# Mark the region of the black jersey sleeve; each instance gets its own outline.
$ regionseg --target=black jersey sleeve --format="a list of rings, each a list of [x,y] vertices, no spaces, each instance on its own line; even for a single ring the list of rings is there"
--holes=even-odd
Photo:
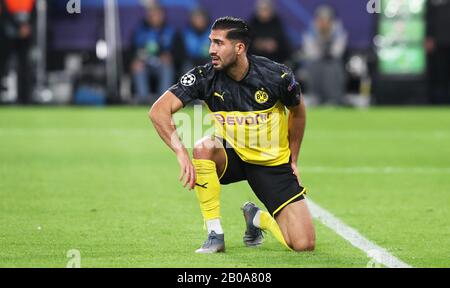
[[[196,99],[204,100],[204,90],[206,78],[204,67],[195,67],[181,77],[177,83],[168,89],[175,95],[175,96],[181,100],[184,106]]]
[[[281,102],[287,107],[291,107],[299,105],[301,102],[301,93],[302,95],[300,84],[298,83],[292,70],[286,67],[281,75],[282,79],[280,98]]]

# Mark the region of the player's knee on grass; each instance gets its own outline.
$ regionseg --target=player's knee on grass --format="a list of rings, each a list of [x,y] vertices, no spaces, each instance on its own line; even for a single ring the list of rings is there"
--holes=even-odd
[[[283,231],[283,236],[287,245],[294,251],[296,252],[300,252],[313,251],[315,248],[315,234],[313,230],[309,235],[305,235],[305,233],[294,232],[290,231]]]
[[[315,232],[313,227],[309,228],[304,227],[306,226],[300,226],[303,228],[299,229],[295,229],[290,231],[289,230],[290,246],[294,251],[298,252],[309,251],[313,251],[315,248]],[[300,227],[295,227],[298,228]]]
[[[308,236],[306,237],[296,237],[292,238],[290,242],[290,246],[294,251],[298,252],[313,251],[315,248],[315,241],[314,237]]]
[[[299,202],[292,203],[283,209],[278,215],[276,219],[279,224],[288,245],[291,249],[297,252],[312,251],[315,249],[315,231],[310,214],[304,201],[297,201]]]

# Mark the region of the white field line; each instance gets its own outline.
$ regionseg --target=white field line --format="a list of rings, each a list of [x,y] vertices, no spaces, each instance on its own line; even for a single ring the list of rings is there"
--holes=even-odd
[[[374,139],[378,140],[387,138],[391,140],[394,139],[398,140],[409,139],[407,140],[416,139],[433,139],[431,140],[449,138],[450,136],[450,130],[428,130],[424,131],[410,130],[395,130],[389,131],[383,130],[379,131],[369,130],[336,131],[324,130],[322,131],[309,131],[307,137],[317,139],[339,139],[337,140],[346,139],[358,139],[362,140],[369,139]]]
[[[148,136],[152,130],[143,128],[144,129],[134,128],[130,129],[110,128],[100,129],[102,128],[38,128],[34,129],[20,128],[14,128],[8,129],[0,128],[0,137],[5,136],[11,137],[12,136],[34,136],[45,137],[66,135],[83,136],[100,135],[123,136],[133,136],[139,135]]]
[[[35,128],[31,129],[27,128],[4,128],[0,128],[0,137],[11,136],[38,136],[42,137],[49,136],[57,136],[70,135],[83,136],[100,135],[125,136],[129,137],[134,136],[149,136],[151,129],[145,128],[89,128]],[[351,167],[310,166],[305,166],[300,168],[301,170],[308,173],[317,174],[450,174],[450,167],[397,167],[385,166],[377,167],[373,166]],[[448,135],[450,138],[450,133],[447,131],[436,130],[431,132],[437,135]],[[428,138],[429,135],[418,134]],[[397,135],[401,132],[396,132]]]
[[[324,131],[310,131],[307,136],[311,138],[324,139],[383,139],[387,138],[391,140],[394,138],[403,139],[434,139],[450,138],[450,131],[448,130],[408,131],[401,130],[387,131],[360,130],[342,131],[322,130]],[[126,134],[131,132],[148,133],[148,131],[153,129],[149,126],[145,128],[113,128],[109,127],[105,128],[99,127],[34,127],[30,128],[20,127],[0,127],[0,134],[8,134],[19,135],[33,133],[47,134],[66,133],[99,133]]]
[[[450,174],[450,167],[389,167],[391,166],[381,167],[364,166],[358,167],[340,167],[318,166],[306,166],[301,168],[302,172],[314,174]]]
[[[348,226],[329,212],[313,202],[312,200],[308,199],[308,205],[313,217],[319,220],[323,224],[328,227],[340,236],[349,242],[355,247],[366,253],[369,258],[377,264],[378,263],[390,268],[412,268],[411,266],[392,255],[385,249],[368,240],[352,227]]]

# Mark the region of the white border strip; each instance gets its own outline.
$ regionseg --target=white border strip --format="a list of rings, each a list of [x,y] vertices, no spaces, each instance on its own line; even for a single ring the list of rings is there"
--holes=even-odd
[[[413,268],[411,266],[392,255],[383,248],[379,246],[367,239],[354,229],[348,226],[329,212],[313,202],[312,200],[308,199],[308,205],[313,217],[319,220],[323,224],[331,229],[354,246],[366,253],[368,257],[372,259],[376,263],[382,264],[389,268]]]

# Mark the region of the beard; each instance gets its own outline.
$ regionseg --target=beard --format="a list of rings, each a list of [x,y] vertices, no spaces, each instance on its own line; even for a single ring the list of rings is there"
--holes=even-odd
[[[213,68],[218,71],[226,71],[235,66],[237,62],[237,56],[235,55],[234,54],[230,60],[226,62],[221,59],[223,58],[219,58],[220,63],[216,67],[213,63]]]

